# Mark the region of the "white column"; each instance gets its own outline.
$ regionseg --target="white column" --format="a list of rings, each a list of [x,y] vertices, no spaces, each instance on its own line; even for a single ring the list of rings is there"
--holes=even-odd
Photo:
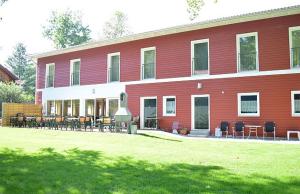
[[[85,99],[80,99],[80,108],[79,115],[81,116],[85,116]]]

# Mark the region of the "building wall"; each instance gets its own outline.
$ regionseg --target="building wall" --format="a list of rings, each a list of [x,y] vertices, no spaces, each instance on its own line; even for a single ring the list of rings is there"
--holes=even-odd
[[[6,81],[4,82],[9,81],[14,81],[7,73],[0,69],[0,81]]]
[[[236,58],[236,34],[252,32],[258,32],[259,66],[261,71],[270,70],[287,69],[290,67],[289,56],[289,35],[288,28],[292,26],[300,26],[300,15],[288,16],[262,20],[204,29],[153,38],[140,40],[81,51],[49,57],[39,59],[37,69],[38,73],[37,84],[37,89],[42,89],[45,85],[45,67],[47,63],[55,63],[55,87],[62,87],[69,86],[70,80],[70,60],[80,58],[81,60],[81,74],[80,78],[81,85],[85,85],[106,83],[107,79],[107,54],[117,52],[121,52],[121,65],[120,69],[121,73],[120,78],[122,82],[140,80],[140,67],[141,63],[140,48],[156,46],[156,59],[157,79],[180,77],[187,77],[191,75],[191,41],[196,40],[209,38],[210,46],[210,74],[219,74],[234,73],[237,71]]]
[[[128,95],[129,108],[133,115],[140,115],[140,97],[157,96],[157,110],[161,128],[167,131],[171,131],[172,121],[179,121],[182,126],[191,129],[191,95],[195,95],[210,94],[210,123],[211,135],[216,127],[220,125],[221,120],[232,122],[241,120],[249,124],[258,124],[262,125],[266,121],[274,121],[277,125],[277,136],[286,136],[286,129],[299,129],[300,125],[300,117],[291,117],[291,91],[296,90],[300,90],[300,74],[293,74],[289,75],[276,75],[253,77],[230,78],[222,79],[216,79],[197,81],[186,81],[136,85],[129,85],[125,88]],[[250,92],[259,92],[260,96],[260,117],[238,117],[238,102],[237,93],[247,93]],[[176,96],[176,117],[166,117],[162,115],[163,103],[163,96]],[[202,83],[202,89],[197,89],[198,83]]]

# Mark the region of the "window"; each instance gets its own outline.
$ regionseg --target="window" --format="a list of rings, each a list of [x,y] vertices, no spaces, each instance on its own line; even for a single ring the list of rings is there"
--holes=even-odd
[[[70,84],[71,86],[76,85],[80,85],[80,59],[74,59],[76,60],[71,60],[70,75]]]
[[[237,58],[238,68],[238,72],[252,71],[256,71],[259,69],[258,60],[258,37],[257,32],[252,32],[254,33],[241,34],[237,35]]]
[[[46,82],[45,86],[46,88],[53,87],[54,87],[54,80],[55,68],[55,64],[53,63],[49,64],[47,64],[46,67],[46,80],[45,78]]]
[[[201,40],[191,41],[191,51],[192,71],[192,75],[196,75],[207,74],[209,73],[209,39],[205,39]]]
[[[47,115],[50,116],[50,115],[53,116],[55,115],[55,101],[51,101],[53,100],[47,102]]]
[[[176,116],[176,97],[174,96],[164,96],[163,99],[163,116]]]
[[[156,51],[155,47],[148,47],[150,48],[145,48],[141,49],[141,78],[144,79],[154,79],[156,76]]]
[[[112,54],[108,54],[108,82],[115,82],[120,81],[120,53],[110,53]]]
[[[289,28],[290,53],[291,68],[300,68],[300,26],[296,27],[293,27]]]
[[[292,91],[291,95],[292,105],[292,116],[300,116],[300,91]]]
[[[79,116],[80,106],[80,100],[72,100],[71,104],[72,108],[72,116],[78,117]]]
[[[108,100],[109,104],[109,110],[108,114],[110,117],[114,117],[114,116],[118,109],[118,101],[120,100],[116,99],[110,99]]]
[[[72,104],[71,100],[65,100],[63,103],[63,115],[66,116],[72,116]]]
[[[94,115],[95,103],[94,105],[95,100],[91,99],[90,100],[86,100],[85,103],[86,112],[86,116],[93,116]]]
[[[259,93],[239,93],[238,96],[238,115],[241,116],[260,116],[259,101]]]

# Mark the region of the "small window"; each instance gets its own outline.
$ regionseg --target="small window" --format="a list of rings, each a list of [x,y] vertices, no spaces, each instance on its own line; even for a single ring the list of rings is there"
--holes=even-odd
[[[300,116],[300,91],[292,91],[292,116]]]
[[[47,115],[50,116],[54,116],[55,114],[55,101],[54,101],[50,100],[52,101],[47,101]]]
[[[174,96],[164,96],[163,99],[163,116],[176,116],[176,97]]]
[[[192,63],[192,75],[196,75],[207,74],[209,73],[209,40],[207,39],[205,39],[203,40],[192,41],[191,43],[191,47],[192,57],[191,59]]]
[[[55,68],[55,64],[53,63],[51,64],[47,64],[46,67],[46,88],[53,87],[54,87],[54,80]]]
[[[72,86],[76,85],[80,85],[80,59],[74,59],[76,60],[71,60],[70,75],[70,81],[71,79],[70,85]]]
[[[120,81],[120,53],[110,53],[112,54],[108,54],[108,82],[116,82]]]
[[[253,33],[241,34],[237,35],[237,54],[238,60],[237,58],[238,64],[238,72],[256,71],[259,69],[258,66],[258,42],[257,33],[255,32]]]
[[[154,79],[156,76],[156,51],[155,47],[148,47],[150,48],[145,48],[141,49],[141,75],[142,79]]]
[[[289,28],[289,34],[290,44],[291,64],[291,68],[300,68],[300,26],[296,27],[293,27]]]
[[[238,96],[238,115],[241,116],[260,116],[259,101],[259,93],[239,93]]]

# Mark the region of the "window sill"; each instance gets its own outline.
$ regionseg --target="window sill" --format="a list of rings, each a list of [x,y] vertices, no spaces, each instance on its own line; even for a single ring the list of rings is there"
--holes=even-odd
[[[175,114],[163,114],[164,117],[175,117],[177,115]]]
[[[238,117],[260,117],[260,114],[238,114]]]

